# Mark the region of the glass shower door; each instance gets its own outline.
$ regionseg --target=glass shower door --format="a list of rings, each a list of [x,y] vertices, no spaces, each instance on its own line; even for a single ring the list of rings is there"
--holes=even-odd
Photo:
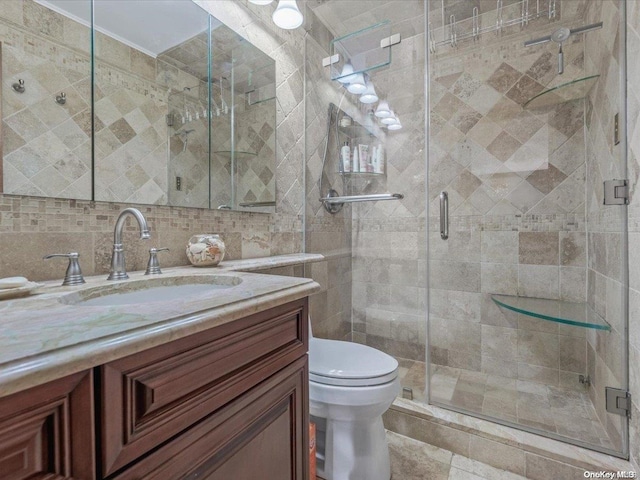
[[[627,390],[627,344],[626,205],[604,205],[604,181],[626,178],[625,138],[613,138],[615,118],[624,118],[622,51],[625,2],[541,2],[525,11],[523,1],[479,11],[475,1],[432,2],[429,14],[429,211],[428,220],[429,300],[429,403],[623,457],[628,455],[627,418],[606,410],[607,387],[611,396]],[[539,42],[555,32],[555,36],[583,27],[590,27],[563,40]]]

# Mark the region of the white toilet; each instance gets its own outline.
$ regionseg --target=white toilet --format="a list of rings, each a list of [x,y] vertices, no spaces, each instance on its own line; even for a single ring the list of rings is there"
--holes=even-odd
[[[316,425],[317,463],[317,475],[327,480],[390,480],[389,452],[382,420],[382,415],[389,407],[400,390],[400,382],[398,376],[398,362],[392,357],[371,347],[355,343],[313,338],[310,333],[309,345],[310,407],[311,419]]]

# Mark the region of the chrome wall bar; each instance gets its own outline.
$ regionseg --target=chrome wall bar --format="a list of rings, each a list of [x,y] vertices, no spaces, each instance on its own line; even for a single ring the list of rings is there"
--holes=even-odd
[[[442,191],[439,196],[440,202],[440,231],[441,239],[447,240],[449,236],[449,217],[448,213],[449,207],[448,194],[446,191]]]
[[[320,199],[321,202],[329,204],[336,204],[351,203],[373,201],[400,200],[404,198],[404,195],[396,193],[394,194],[379,194],[359,195],[345,196],[325,197]]]

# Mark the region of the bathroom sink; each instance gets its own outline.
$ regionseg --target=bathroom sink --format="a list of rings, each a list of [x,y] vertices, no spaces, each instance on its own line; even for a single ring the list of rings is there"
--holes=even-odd
[[[90,288],[61,297],[59,301],[67,305],[88,306],[120,306],[175,301],[188,297],[214,295],[221,290],[233,288],[239,285],[242,281],[241,277],[230,275],[198,275],[197,276],[154,278],[125,282],[121,282]]]

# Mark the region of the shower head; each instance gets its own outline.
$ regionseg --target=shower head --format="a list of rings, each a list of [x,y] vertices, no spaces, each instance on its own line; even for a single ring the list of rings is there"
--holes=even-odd
[[[561,27],[552,33],[550,36],[551,41],[560,44],[564,43],[570,36],[571,34],[571,30],[565,27]]]

